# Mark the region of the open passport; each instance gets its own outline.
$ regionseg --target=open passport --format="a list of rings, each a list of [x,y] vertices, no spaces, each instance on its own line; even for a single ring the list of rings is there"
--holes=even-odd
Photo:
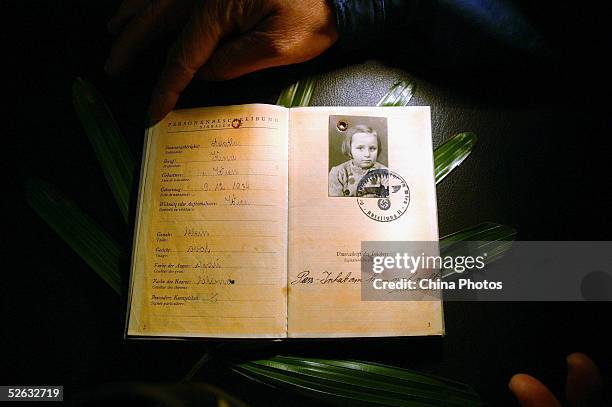
[[[444,333],[442,301],[362,301],[362,241],[438,241],[438,229],[429,107],[321,107],[287,108],[271,105],[255,104],[172,111],[163,121],[147,129],[141,173],[127,312],[126,338],[320,338],[437,335]]]

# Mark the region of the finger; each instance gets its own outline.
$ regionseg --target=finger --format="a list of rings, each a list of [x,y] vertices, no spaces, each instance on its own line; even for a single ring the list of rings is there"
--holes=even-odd
[[[191,81],[195,73],[210,57],[222,36],[233,28],[227,24],[219,24],[220,18],[216,18],[210,8],[203,8],[193,13],[191,19],[170,51],[167,61],[153,93],[149,109],[149,119],[152,125],[162,119],[176,104],[179,95]]]
[[[571,407],[597,407],[603,405],[602,397],[603,393],[603,382],[598,368],[589,357],[581,353],[573,353],[567,357],[568,369],[566,388],[566,396]]]
[[[530,375],[522,374],[516,374],[511,379],[509,383],[509,388],[517,399],[522,407],[560,407],[561,405],[550,391],[539,381]]]
[[[109,21],[107,25],[107,28],[110,34],[116,35],[131,18],[138,13],[143,11],[149,2],[149,0],[124,0],[115,14]]]
[[[261,20],[266,15],[261,13],[258,18],[251,21],[261,21],[255,26],[241,26],[241,35],[219,46],[209,60],[200,70],[197,75],[200,79],[217,81],[232,79],[261,69],[303,62],[320,54],[335,41],[333,34],[315,35],[309,39],[305,38],[305,32],[292,24],[291,17],[284,14],[271,15]]]
[[[220,81],[232,79],[259,70],[267,68],[291,63],[293,61],[285,61],[280,50],[273,45],[273,42],[266,38],[266,34],[260,33],[249,33],[234,39],[218,47],[205,65],[197,73],[198,78],[211,81]]]
[[[164,33],[170,31],[185,12],[181,12],[182,6],[185,2],[182,0],[175,1],[171,0],[156,0],[149,2],[144,11],[137,14],[128,24],[112,46],[110,53],[105,66],[106,72],[111,75],[119,74],[127,69],[135,57]]]

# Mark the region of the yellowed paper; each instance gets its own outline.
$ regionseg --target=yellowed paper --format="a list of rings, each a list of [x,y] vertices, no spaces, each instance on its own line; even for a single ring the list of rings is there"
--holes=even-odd
[[[288,323],[289,337],[322,337],[432,335],[443,333],[442,307],[440,301],[361,301],[359,254],[362,241],[438,241],[436,203],[429,107],[403,108],[358,108],[336,107],[331,108],[296,108],[290,110],[288,291]],[[387,138],[378,155],[379,161],[384,156],[384,164],[369,156],[363,166],[369,169],[386,167],[402,176],[410,188],[410,201],[404,213],[395,220],[381,222],[368,216],[361,210],[354,194],[359,180],[359,169],[352,169],[350,159],[343,163],[328,163],[329,149],[334,147],[331,135],[349,130],[353,126],[382,122]],[[338,116],[337,122],[330,120],[330,116]],[[377,137],[381,138],[383,132],[379,127]]]
[[[441,301],[361,301],[360,260],[361,241],[438,241],[429,108],[301,108],[289,110],[268,104],[177,110],[148,131],[143,161],[130,289],[127,335],[134,337],[208,337],[255,338],[432,335],[444,333]],[[388,169],[402,176],[409,188],[409,203],[401,209],[382,213],[384,220],[371,210],[356,195],[370,173]],[[344,131],[351,132],[357,124],[359,129],[348,145],[341,145]],[[351,159],[341,157],[350,148]]]
[[[129,314],[128,336],[194,337],[277,338],[286,336],[287,153],[287,135],[288,111],[280,107],[264,105],[244,105],[174,111],[148,132],[143,163],[133,259]]]

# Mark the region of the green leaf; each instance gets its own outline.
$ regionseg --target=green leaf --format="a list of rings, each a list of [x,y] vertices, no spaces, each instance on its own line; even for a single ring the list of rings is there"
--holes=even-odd
[[[477,394],[467,385],[457,382],[396,367],[376,363],[347,360],[331,360],[277,356],[268,359],[236,363],[231,366],[233,370],[253,380],[276,387],[300,393],[305,396],[329,403],[344,405],[424,406],[478,406],[482,404]]]
[[[516,238],[517,232],[514,228],[507,226],[491,222],[485,222],[442,237],[440,240],[441,242],[464,241],[483,241],[488,240],[507,241],[511,241]]]
[[[434,150],[434,171],[436,184],[443,180],[449,173],[463,162],[470,154],[477,140],[477,138],[475,134],[468,132],[464,132],[455,135]]]
[[[43,181],[35,179],[28,179],[25,185],[26,198],[29,204],[46,223],[107,283],[118,293],[121,294],[120,271],[120,261],[122,254],[120,247],[101,227],[90,218],[75,204],[66,198],[53,186]]]
[[[500,259],[511,247],[517,235],[517,231],[510,227],[504,225],[487,222],[454,233],[446,236],[440,239],[440,253],[441,257],[450,256],[480,256],[486,252],[487,256],[484,261],[485,265]],[[454,270],[442,270],[442,278],[446,278],[459,272]],[[460,242],[469,242],[469,244],[463,244]]]
[[[72,92],[74,107],[90,141],[94,151],[102,167],[104,174],[121,212],[125,221],[128,221],[130,202],[130,196],[134,179],[135,169],[135,163],[128,146],[121,134],[110,110],[97,90],[90,83],[78,77],[73,83]]]
[[[282,106],[289,108],[292,107],[305,106],[309,106],[312,96],[313,91],[316,85],[316,80],[312,78],[305,78],[289,86],[282,91],[277,100],[276,104]]]
[[[389,91],[385,94],[377,104],[377,106],[405,106],[409,103],[416,89],[416,85],[414,83],[404,80],[399,80],[393,84]]]

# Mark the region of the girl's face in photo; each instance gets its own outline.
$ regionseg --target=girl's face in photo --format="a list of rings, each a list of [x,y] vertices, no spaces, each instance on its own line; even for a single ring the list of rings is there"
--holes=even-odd
[[[353,159],[353,164],[363,169],[371,168],[377,160],[378,150],[378,141],[377,136],[369,133],[356,133],[352,136],[351,145],[351,152]]]

